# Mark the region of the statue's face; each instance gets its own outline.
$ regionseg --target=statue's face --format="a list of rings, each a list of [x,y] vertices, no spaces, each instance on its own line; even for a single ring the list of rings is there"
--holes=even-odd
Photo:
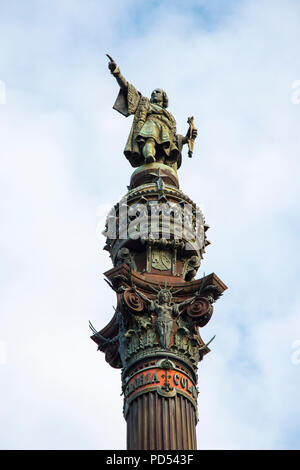
[[[124,247],[120,249],[118,255],[119,258],[124,258],[128,256],[129,254],[130,253],[128,248]]]
[[[163,103],[163,90],[159,88],[158,88],[154,90],[153,91],[151,95],[151,100],[150,100],[152,103],[161,104]]]
[[[169,302],[169,296],[168,294],[164,292],[160,292],[159,294],[159,298],[158,299],[160,304],[170,303]]]

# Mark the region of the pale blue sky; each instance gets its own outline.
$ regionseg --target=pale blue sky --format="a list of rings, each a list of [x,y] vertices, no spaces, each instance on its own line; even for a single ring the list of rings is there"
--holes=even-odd
[[[122,153],[132,121],[111,110],[118,88],[107,69],[106,51],[117,60],[125,77],[146,95],[159,86],[168,91],[170,112],[176,117],[179,133],[185,133],[187,116],[194,115],[199,134],[192,161],[185,156],[179,174],[182,189],[202,207],[210,229],[207,235],[211,243],[199,272],[214,272],[230,287],[216,305],[213,320],[200,332],[205,341],[216,335],[211,352],[199,366],[199,404],[198,447],[204,449],[299,448],[300,418],[299,390],[300,382],[299,257],[299,136],[300,104],[292,104],[292,83],[300,78],[299,52],[300,34],[300,5],[298,1],[255,0],[233,1],[152,1],[146,2],[113,0],[107,3],[85,0],[0,1],[0,79],[6,83],[6,105],[0,105],[1,256],[0,345],[8,357],[0,363],[1,388],[0,393],[0,448],[78,449],[125,448],[125,430],[120,393],[120,372],[109,367],[89,339],[88,320],[100,329],[111,319],[115,300],[101,274],[112,266],[107,253],[101,250],[105,240],[98,235],[104,225],[104,215],[126,191],[132,170]]]

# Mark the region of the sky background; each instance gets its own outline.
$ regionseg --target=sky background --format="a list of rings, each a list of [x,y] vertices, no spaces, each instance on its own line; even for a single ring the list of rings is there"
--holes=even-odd
[[[200,333],[206,342],[216,333],[211,352],[199,366],[199,402],[198,449],[300,449],[300,386],[299,205],[300,93],[291,87],[300,77],[300,2],[291,0],[209,0],[163,1],[111,0],[107,2],[88,0],[0,0],[0,81],[5,82],[6,104],[0,104],[0,248],[1,254],[0,277],[0,448],[5,449],[124,449],[126,430],[122,412],[120,371],[110,368],[89,337],[88,319],[100,330],[112,318],[115,295],[104,281],[102,273],[111,268],[108,253],[102,250],[105,213],[125,194],[132,170],[122,153],[132,121],[111,110],[119,88],[107,68],[107,52],[115,58],[126,78],[148,97],[156,86],[168,91],[170,112],[176,117],[178,133],[186,134],[188,116],[194,115],[199,134],[192,159],[187,158],[187,150],[179,173],[181,189],[200,205],[211,228],[207,234],[211,242],[197,276],[215,272],[229,288],[216,304],[212,320]]]

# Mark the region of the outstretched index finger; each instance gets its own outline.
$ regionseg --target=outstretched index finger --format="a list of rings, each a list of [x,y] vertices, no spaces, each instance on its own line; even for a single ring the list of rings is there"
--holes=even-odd
[[[115,62],[112,57],[108,54],[105,55],[109,58],[111,62]]]

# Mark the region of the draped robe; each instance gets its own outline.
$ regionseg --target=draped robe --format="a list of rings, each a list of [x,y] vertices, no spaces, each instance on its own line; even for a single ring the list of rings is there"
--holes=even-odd
[[[133,121],[129,136],[124,150],[124,154],[134,168],[144,164],[144,157],[142,153],[143,146],[147,138],[153,138],[156,143],[156,159],[176,169],[180,167],[181,163],[182,136],[176,134],[176,122],[173,116],[164,108],[154,103],[151,103],[149,99],[143,96],[136,90],[134,86],[128,83],[126,90],[121,88],[114,104],[113,108],[125,116],[134,115]]]

